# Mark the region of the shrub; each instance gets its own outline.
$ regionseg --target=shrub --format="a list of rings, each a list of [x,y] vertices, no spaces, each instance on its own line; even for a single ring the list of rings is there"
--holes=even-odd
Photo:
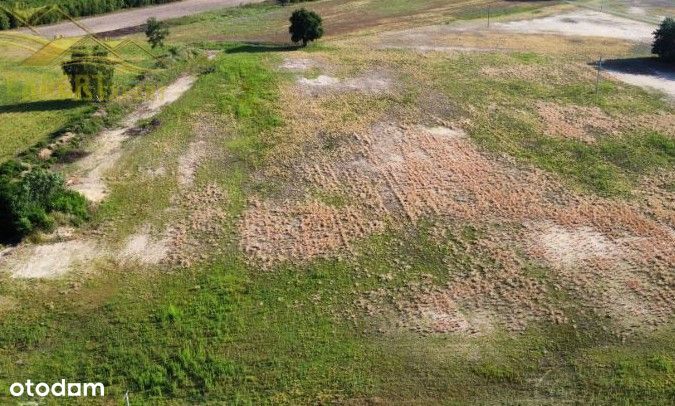
[[[73,91],[77,97],[85,100],[106,101],[111,97],[113,89],[114,63],[108,59],[108,50],[99,46],[94,47],[77,47],[73,48],[70,60],[63,63],[62,66],[63,71],[68,77]]]
[[[652,48],[652,53],[657,55],[665,61],[668,62],[675,63],[675,19],[669,17],[663,20],[659,28],[654,33],[654,40]]]
[[[153,49],[157,47],[164,47],[164,41],[168,35],[169,31],[165,23],[157,20],[157,19],[153,17],[147,20],[145,33],[148,41]]]
[[[10,21],[9,17],[7,15],[4,11],[0,9],[0,30],[6,30],[11,28]]]
[[[4,164],[0,171],[0,241],[7,242],[15,242],[37,229],[46,230],[52,229],[55,223],[51,213],[58,212],[72,215],[74,219],[79,220],[85,219],[88,215],[86,199],[78,193],[66,189],[64,180],[59,174],[43,169],[36,169],[30,170],[25,173],[19,173],[21,168],[16,164]]]
[[[305,46],[310,42],[322,37],[324,33],[321,17],[316,13],[302,8],[294,12],[290,18],[291,25],[289,29],[292,41],[296,43],[302,41],[303,46]]]

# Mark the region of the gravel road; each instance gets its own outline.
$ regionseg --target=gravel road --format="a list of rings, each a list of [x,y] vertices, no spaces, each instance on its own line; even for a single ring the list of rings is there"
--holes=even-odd
[[[242,4],[262,2],[264,0],[185,0],[177,2],[142,8],[128,9],[108,14],[83,18],[77,21],[94,33],[101,33],[139,26],[145,23],[148,18],[153,17],[162,20],[186,16],[208,11],[237,6]],[[57,36],[72,37],[85,35],[84,31],[69,21],[55,24],[36,27],[37,31],[46,38],[52,38]]]

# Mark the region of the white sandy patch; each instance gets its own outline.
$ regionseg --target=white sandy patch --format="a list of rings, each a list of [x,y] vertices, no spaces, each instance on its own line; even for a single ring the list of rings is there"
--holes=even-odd
[[[317,66],[317,64],[314,60],[306,58],[285,58],[283,62],[279,67],[286,70],[295,71],[305,71],[312,68]]]
[[[321,75],[316,78],[311,79],[305,78],[298,78],[298,84],[311,90],[319,90],[324,89],[328,90],[357,91],[368,93],[381,93],[390,89],[392,85],[391,80],[386,75],[379,73],[369,73],[357,77],[342,80],[331,76]]]
[[[339,79],[329,76],[325,75],[321,75],[313,79],[303,78],[299,78],[298,83],[302,85],[313,87],[338,86],[341,83]]]
[[[73,240],[71,241],[61,242],[45,245],[24,245],[17,249],[11,256],[7,258],[8,268],[12,276],[16,278],[50,278],[59,276],[69,271],[78,264],[92,261],[100,255],[95,244],[91,241],[85,240]]]
[[[141,121],[151,118],[159,112],[161,108],[176,101],[182,95],[191,88],[196,80],[195,76],[186,76],[180,78],[170,85],[156,93],[154,98],[149,102],[142,105],[123,121],[121,128],[104,131],[98,135],[92,153],[76,163],[77,168],[76,175],[68,181],[70,187],[84,195],[89,201],[98,202],[104,199],[107,193],[107,188],[104,181],[104,174],[111,169],[121,156],[122,152],[122,143],[129,138],[128,131],[132,129]]]
[[[191,186],[194,182],[196,172],[202,159],[206,154],[208,146],[207,142],[203,140],[198,140],[191,143],[190,144],[186,153],[179,158],[178,173],[178,182],[181,187],[184,188]]]
[[[147,233],[139,233],[129,237],[121,253],[122,257],[126,259],[135,260],[145,264],[156,264],[162,261],[166,256],[168,252],[168,241],[165,239],[159,240],[155,240]]]
[[[608,70],[606,72],[616,79],[636,86],[657,90],[663,92],[675,100],[675,73],[663,71],[662,70],[652,69],[653,74],[631,73]]]
[[[492,27],[498,30],[513,32],[534,34],[539,33],[561,34],[571,36],[591,36],[623,39],[635,41],[648,42],[652,40],[652,34],[656,27],[649,24],[590,10],[581,10],[542,18],[501,23],[494,23]]]
[[[635,15],[646,15],[646,10],[643,8],[634,6],[630,6],[628,10],[629,13]]]
[[[549,224],[544,226],[542,230],[535,232],[533,238],[534,243],[540,247],[545,258],[554,265],[570,266],[579,265],[580,262],[596,259],[618,259],[619,255],[619,247],[612,241],[603,234],[589,227],[566,228],[553,224]]]

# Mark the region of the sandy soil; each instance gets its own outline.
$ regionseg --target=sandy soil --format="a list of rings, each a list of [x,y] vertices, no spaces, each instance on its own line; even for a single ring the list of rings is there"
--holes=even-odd
[[[279,67],[282,69],[292,71],[300,72],[308,70],[315,67],[319,66],[318,62],[312,59],[306,58],[292,58],[286,57],[283,61]]]
[[[166,238],[158,240],[153,238],[147,231],[142,231],[137,234],[130,236],[127,240],[124,247],[121,252],[121,256],[125,259],[140,262],[144,264],[158,264],[165,258],[168,252],[168,242]]]
[[[649,24],[594,11],[581,10],[535,19],[492,24],[493,29],[511,32],[535,34],[543,33],[548,34],[558,34],[572,36],[592,36],[624,39],[633,41],[650,42],[652,38],[652,33],[656,27]]]
[[[597,107],[564,106],[559,104],[541,101],[537,103],[537,110],[544,124],[544,133],[553,137],[569,138],[591,143],[595,142],[597,137],[602,136],[618,134],[619,126],[616,119],[609,116]]]
[[[367,128],[342,128],[337,149],[328,154],[318,146],[315,153],[305,151],[295,164],[288,163],[294,189],[321,190],[323,195],[348,197],[337,205],[298,190],[295,195],[279,200],[252,199],[240,222],[241,247],[252,261],[264,267],[286,261],[301,262],[318,257],[353,257],[356,241],[392,226],[413,225],[430,218],[484,227],[499,223],[502,228],[469,247],[468,257],[477,262],[469,275],[459,274],[445,286],[421,286],[409,288],[407,298],[386,289],[370,292],[361,304],[368,313],[384,315],[391,311],[391,298],[395,296],[398,325],[420,331],[479,334],[496,326],[518,331],[530,322],[543,319],[566,323],[563,311],[553,302],[543,281],[525,272],[524,261],[533,261],[555,270],[555,280],[592,312],[611,317],[622,332],[661,324],[674,314],[675,300],[670,269],[675,265],[675,234],[668,225],[647,215],[632,203],[582,195],[568,189],[554,177],[536,169],[519,167],[510,161],[483,154],[460,128],[444,122],[436,126],[391,122],[381,122]],[[542,104],[542,120],[555,128],[578,131],[614,131],[612,120],[599,110],[579,111],[552,104]],[[316,128],[320,135],[330,113],[306,106],[294,118],[294,128]],[[496,264],[479,258],[499,258]],[[285,96],[293,99],[298,92],[290,92]],[[314,145],[310,139],[304,139],[303,145]],[[320,103],[320,97],[306,103]],[[284,105],[299,104],[289,100]]]
[[[615,70],[610,67],[605,70],[611,77],[629,84],[649,89],[660,91],[667,95],[672,99],[675,100],[675,71],[667,71],[662,69],[652,68],[647,71],[648,72],[633,73],[626,71]]]
[[[297,81],[298,85],[304,90],[312,94],[318,94],[327,91],[357,91],[374,94],[388,92],[392,87],[392,82],[386,73],[379,72],[370,72],[353,78],[341,79],[326,75],[320,75],[315,78],[308,78],[300,77]]]
[[[105,131],[97,136],[92,153],[76,163],[76,170],[74,176],[67,182],[71,188],[81,193],[92,202],[99,202],[104,199],[107,193],[104,176],[107,171],[112,168],[122,154],[122,143],[129,138],[128,131],[134,128],[140,121],[148,119],[157,114],[163,106],[173,103],[183,94],[190,89],[196,80],[194,76],[186,76],[180,78],[170,85],[156,93],[153,99],[141,106],[124,120],[120,128]]]
[[[243,4],[259,2],[263,0],[184,0],[177,2],[155,6],[126,10],[94,17],[81,18],[77,22],[87,28],[90,33],[103,33],[141,25],[145,24],[148,18],[154,17],[159,20],[163,20],[191,15],[218,9],[237,6]],[[50,39],[57,36],[70,37],[81,36],[87,34],[82,29],[69,22],[64,22],[52,25],[35,27],[37,31],[43,36]]]
[[[90,201],[99,202],[104,198],[107,191],[104,180],[105,172],[113,167],[122,154],[122,144],[128,137],[127,132],[132,129],[138,122],[152,117],[159,112],[161,108],[175,101],[193,85],[197,78],[186,75],[155,94],[154,98],[141,106],[123,121],[122,128],[105,131],[98,135],[93,152],[83,159],[75,163],[77,169],[74,177],[69,180],[69,185],[72,189],[82,192]],[[90,262],[94,259],[106,255],[105,252],[113,252],[103,244],[87,237],[68,235],[69,241],[41,244],[22,244],[2,256],[2,268],[8,270],[14,278],[45,278],[61,276],[79,263]],[[159,262],[168,255],[168,237],[161,240],[152,239],[147,232],[141,232],[129,237],[120,253],[121,258],[137,260],[143,263],[154,264]]]
[[[51,244],[38,245],[28,244],[24,244],[16,249],[6,261],[7,267],[13,277],[20,278],[48,278],[60,276],[68,271],[73,267],[80,263],[89,262],[102,255],[96,244],[90,240],[79,239]]]

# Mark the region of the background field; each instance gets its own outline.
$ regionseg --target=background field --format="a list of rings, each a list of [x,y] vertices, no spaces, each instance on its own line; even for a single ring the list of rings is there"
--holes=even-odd
[[[77,119],[93,112],[96,106],[75,100],[67,78],[63,73],[60,65],[64,57],[56,59],[52,57],[80,39],[66,39],[52,42],[35,36],[16,34],[0,34],[0,51],[7,57],[0,60],[0,132],[2,139],[0,146],[0,162],[13,157],[42,141],[46,141],[50,135]],[[120,56],[141,69],[147,69],[153,66],[153,58],[138,48],[130,46],[120,50]],[[122,67],[116,71],[115,84],[120,94],[137,82],[137,77],[141,71]],[[110,47],[116,47],[122,41],[110,41]],[[56,50],[50,52],[50,47]]]

